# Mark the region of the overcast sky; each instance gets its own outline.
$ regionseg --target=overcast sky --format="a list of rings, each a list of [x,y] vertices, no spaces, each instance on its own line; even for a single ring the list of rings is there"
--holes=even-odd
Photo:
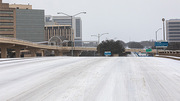
[[[46,15],[57,15],[57,12],[63,12],[68,14],[71,15],[84,11],[88,12],[87,13],[86,15],[79,15],[82,19],[83,27],[83,40],[89,41],[93,41],[98,39],[95,37],[91,37],[92,34],[105,33],[109,33],[109,35],[105,35],[101,37],[101,41],[107,39],[109,39],[122,40],[126,42],[131,41],[139,41],[150,40],[155,39],[155,32],[157,29],[162,27],[162,20],[161,20],[163,17],[168,20],[169,19],[176,19],[180,18],[180,0],[3,0],[4,3],[29,4],[33,5],[33,9],[44,9]],[[157,34],[159,34],[158,39],[162,39],[162,33],[161,31]]]

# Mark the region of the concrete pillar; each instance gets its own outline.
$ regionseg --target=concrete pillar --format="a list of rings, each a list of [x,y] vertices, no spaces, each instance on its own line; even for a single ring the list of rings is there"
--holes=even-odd
[[[58,50],[56,50],[54,51],[55,55],[56,56],[63,56],[63,52]]]
[[[74,51],[74,56],[79,56],[81,52],[82,51]]]
[[[31,55],[31,57],[36,57],[36,51],[38,50],[34,49],[30,49]]]
[[[59,56],[63,56],[63,52],[59,52]]]
[[[21,56],[20,49],[21,48],[16,48],[15,50],[15,54],[16,58],[19,58]]]
[[[7,48],[5,47],[1,47],[1,58],[7,58]]]
[[[55,50],[54,52],[55,56],[59,56],[59,51]]]
[[[41,56],[44,57],[45,55],[45,53],[43,49],[41,52]]]

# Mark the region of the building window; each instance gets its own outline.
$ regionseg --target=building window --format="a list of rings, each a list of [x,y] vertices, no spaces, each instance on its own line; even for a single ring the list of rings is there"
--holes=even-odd
[[[0,22],[0,26],[12,26],[15,25],[11,22]]]
[[[0,36],[5,37],[13,37],[15,36],[11,34],[7,34],[5,35],[0,35]]]
[[[76,37],[81,37],[81,30],[80,19],[76,19]]]
[[[180,24],[180,22],[169,22],[169,24]]]
[[[180,37],[180,35],[169,35],[169,37]]]
[[[13,14],[13,11],[0,11],[0,14]]]
[[[0,20],[13,20],[13,17],[11,16],[0,16]]]
[[[180,39],[169,39],[169,41],[180,41]]]
[[[11,28],[0,28],[0,31],[13,31],[15,29]]]
[[[180,32],[169,32],[169,34],[180,34]]]
[[[169,29],[169,31],[180,31],[180,29]]]
[[[180,27],[180,25],[175,25],[177,26],[173,25],[170,25],[169,28]]]

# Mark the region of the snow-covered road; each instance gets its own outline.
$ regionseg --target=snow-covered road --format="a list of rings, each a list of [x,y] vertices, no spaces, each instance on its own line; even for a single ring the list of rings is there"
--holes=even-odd
[[[18,59],[0,59],[0,101],[180,101],[180,61],[162,58],[150,57],[116,57],[112,58],[104,57],[80,57],[82,58],[74,57],[49,57],[45,58]]]

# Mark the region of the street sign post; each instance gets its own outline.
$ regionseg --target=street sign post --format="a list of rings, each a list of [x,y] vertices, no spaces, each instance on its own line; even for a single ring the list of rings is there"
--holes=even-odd
[[[106,56],[111,56],[111,51],[105,51],[104,54]]]

